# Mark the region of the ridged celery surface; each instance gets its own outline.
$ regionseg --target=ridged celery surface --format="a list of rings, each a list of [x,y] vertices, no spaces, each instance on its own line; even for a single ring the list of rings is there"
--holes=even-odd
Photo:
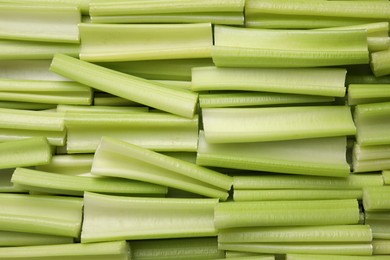
[[[198,97],[196,94],[185,91],[168,88],[141,78],[122,73],[83,61],[61,54],[56,54],[52,62],[50,69],[56,73],[97,89],[112,94],[159,109],[186,117],[193,117]],[[95,75],[93,78],[91,75]]]
[[[53,109],[57,106],[54,104],[34,103],[28,102],[8,101],[0,101],[0,108],[16,109],[29,110],[40,110]]]
[[[363,190],[363,201],[364,209],[367,211],[374,211],[378,210],[385,211],[390,211],[390,202],[388,198],[389,198],[390,194],[390,187],[388,186],[384,186],[380,187],[365,187]]]
[[[85,243],[103,241],[114,241],[122,239],[132,240],[137,239],[170,238],[199,237],[215,236],[217,232],[214,226],[213,214],[215,205],[218,203],[218,199],[182,199],[160,198],[150,198],[128,197],[114,196],[91,193],[85,193],[84,198],[84,218],[81,236],[81,241]]]
[[[228,192],[233,182],[233,178],[217,172],[185,161],[161,154],[152,151],[135,145],[104,136],[95,153],[91,173],[96,175],[103,176],[118,177],[148,182],[175,188],[210,197],[226,200],[228,196]]]
[[[250,142],[277,141],[310,138],[329,137],[353,135],[357,132],[353,121],[351,112],[349,106],[302,106],[300,107],[281,107],[259,108],[204,108],[202,111],[203,125],[205,137],[208,143],[235,143]]]
[[[374,103],[390,101],[390,84],[350,84],[348,87],[348,104],[351,105],[363,104],[370,103]]]
[[[384,51],[380,51],[371,53],[371,56],[370,63],[372,71],[376,77],[384,76],[390,74],[390,64],[389,60],[390,54],[390,50],[382,50]]]
[[[365,224],[369,225],[372,229],[374,239],[390,239],[390,227],[389,223],[390,219],[390,211],[365,211],[364,214],[365,220]]]
[[[81,13],[85,15],[89,14],[89,4],[90,0],[1,0],[2,3],[24,4],[31,4],[31,3],[35,4],[44,5],[63,6],[74,7],[80,9]]]
[[[287,254],[286,256],[286,260],[310,260],[314,259],[321,260],[388,260],[388,256],[367,256],[347,255],[320,255],[308,254],[304,253],[302,254]]]
[[[74,242],[74,239],[72,237],[58,236],[51,235],[39,234],[20,232],[4,231],[0,231],[0,247],[23,246],[41,245],[60,244],[69,244]]]
[[[126,106],[122,107],[120,106],[114,107],[116,106],[100,106],[92,105],[94,106],[74,105],[64,105],[58,104],[56,110],[60,112],[68,112],[93,113],[99,114],[102,113],[129,113],[148,112],[149,108],[144,106],[134,107],[130,107]]]
[[[35,169],[41,171],[65,174],[71,174],[78,175],[82,174],[89,173],[91,169],[93,158],[93,154],[76,154],[72,155],[67,154],[63,155],[53,155],[51,159],[50,163],[44,165],[36,166]]]

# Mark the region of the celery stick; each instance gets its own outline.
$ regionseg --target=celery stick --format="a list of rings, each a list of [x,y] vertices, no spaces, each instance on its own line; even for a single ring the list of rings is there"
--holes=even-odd
[[[0,193],[26,193],[27,191],[20,188],[15,187],[11,182],[12,175],[15,169],[14,168],[10,168],[8,169],[0,169]]]
[[[373,72],[376,77],[382,76],[390,74],[390,65],[389,60],[390,54],[390,50],[382,50],[384,51],[380,51],[371,53],[371,56],[370,65]]]
[[[389,169],[390,167],[390,155],[388,158],[380,159],[360,160],[353,158],[352,164],[353,168],[353,171],[357,173],[362,172],[376,171],[380,171],[384,169]]]
[[[84,196],[84,219],[81,240],[84,243],[103,241],[114,241],[120,239],[134,240],[135,239],[147,239],[215,236],[217,231],[214,226],[213,219],[214,208],[218,201],[215,199],[181,199],[159,198],[148,198],[126,197],[103,195],[87,192]]]
[[[365,224],[369,225],[371,227],[373,234],[373,238],[376,239],[390,239],[390,227],[389,223],[390,219],[390,212],[388,211],[379,211],[371,212],[365,211]]]
[[[335,31],[297,30],[278,30],[264,29],[238,28],[216,25],[214,29],[214,38],[215,46],[213,46],[212,55],[213,61],[216,66],[227,67],[312,67],[357,64],[364,64],[368,63],[367,31],[363,30]]]
[[[384,180],[384,184],[386,185],[389,185],[390,183],[390,170],[384,170],[383,169],[382,174]]]
[[[233,260],[275,260],[275,257],[271,255],[260,255],[256,256],[247,256],[233,257],[229,259]],[[224,258],[220,258],[219,260],[226,259]]]
[[[204,132],[207,143],[236,143],[249,142],[276,141],[297,139],[354,135],[356,131],[349,106],[307,106],[305,107],[282,107],[260,108],[204,108],[202,111]]]
[[[336,96],[343,97],[345,94],[345,82],[346,70],[341,68],[309,68],[289,69],[277,68],[273,69],[267,68],[228,68],[206,67],[198,67],[192,69],[192,91],[217,90],[235,90],[258,91],[300,94],[326,96]]]
[[[211,23],[185,24],[93,24],[83,23],[79,25],[80,34],[82,41],[80,55],[80,59],[88,61],[100,62],[139,60],[173,59],[194,58],[204,58],[211,57],[212,37]],[[105,41],[104,45],[98,44]]]
[[[5,101],[0,101],[0,108],[16,109],[31,110],[43,110],[55,108],[57,106],[54,104],[34,103],[29,102],[25,102]]]
[[[353,105],[369,103],[376,103],[381,102],[390,101],[390,84],[352,84],[348,86],[348,104]]]
[[[0,248],[0,259],[15,259],[19,260],[40,259],[63,260],[63,259],[82,260],[125,260],[129,259],[130,249],[126,241],[116,241],[112,242],[108,242],[84,244],[76,243],[72,244],[54,245],[29,246],[21,247],[10,247]]]
[[[96,92],[98,93],[95,92],[93,104],[97,106],[109,106],[113,107],[118,106],[141,106],[140,104],[130,100],[122,98],[112,95],[106,93]]]
[[[218,236],[218,242],[223,243],[263,243],[268,242],[279,243],[295,243],[328,242],[332,243],[337,242],[343,243],[354,242],[372,242],[372,233],[370,227],[367,225],[333,225],[331,226],[318,226],[296,227],[257,227],[228,229],[219,231]]]
[[[228,195],[227,192],[231,187],[233,179],[230,177],[206,168],[178,159],[154,152],[138,146],[111,138],[107,137],[103,137],[95,153],[91,171],[92,174],[103,176],[118,177],[148,182],[158,184],[183,190],[210,197],[219,198],[226,201]]]
[[[388,37],[368,37],[368,47],[370,52],[374,52],[383,51],[389,49],[390,45],[390,38]]]
[[[351,199],[347,200],[331,200],[309,201],[302,200],[294,201],[267,201],[245,202],[228,202],[220,203],[215,207],[214,220],[216,228],[220,229],[240,227],[273,226],[308,226],[353,224],[357,224],[359,220],[359,212],[357,200]]]
[[[171,89],[162,86],[144,79],[122,73],[105,68],[61,54],[56,54],[51,65],[51,70],[62,75],[105,92],[138,102],[143,104],[149,106],[186,117],[193,117],[195,110],[195,106],[197,102],[197,94]],[[91,77],[91,75],[96,75],[96,77]]]
[[[4,142],[0,143],[0,169],[10,168],[15,167],[32,166],[36,165],[49,164],[51,157],[51,150],[46,138],[42,137],[36,137],[34,138],[28,138],[20,140]]]
[[[249,257],[253,256],[264,257],[272,257],[272,255],[264,254],[254,253],[248,252],[230,251],[225,251],[226,257],[227,258],[233,258],[233,259],[237,257]]]
[[[374,76],[374,75],[371,68],[370,68],[369,64],[364,64],[366,65],[352,65],[347,67],[347,70],[346,85],[355,84],[390,84],[390,76],[386,76],[378,77]]]
[[[0,128],[0,142],[9,141],[14,141],[23,139],[27,138],[42,137],[46,137],[47,140],[50,145],[55,146],[61,146],[65,145],[66,134],[66,130],[60,131],[49,131],[41,130],[19,129],[12,129]]]
[[[56,244],[68,244],[73,243],[73,237],[58,236],[39,234],[20,232],[0,231],[0,247],[21,246],[43,245]]]
[[[153,80],[156,82],[164,85],[168,87],[182,89],[191,90],[191,81],[187,81],[169,80]]]
[[[89,106],[67,105],[58,105],[56,110],[60,112],[69,112],[94,113],[98,113],[96,114],[103,113],[133,113],[144,112],[148,112],[149,108],[144,106],[134,107],[130,107],[126,106],[122,107],[102,106]]]
[[[367,256],[347,255],[317,255],[302,253],[304,254],[287,254],[286,256],[286,260],[310,260],[314,259],[319,260],[388,260],[388,256]]]
[[[367,187],[363,188],[363,205],[365,210],[367,211],[386,210],[390,210],[390,202],[388,198],[389,198],[390,194],[390,187],[388,186],[384,186],[380,187]]]
[[[373,255],[390,255],[390,240],[385,240],[375,239],[372,241],[373,249]]]
[[[72,6],[80,9],[81,13],[84,14],[88,14],[89,12],[89,4],[90,0],[1,0],[0,2],[4,3],[23,4],[29,4],[33,3],[34,5],[38,4],[40,5],[59,6],[57,5],[66,6]]]
[[[365,29],[367,32],[368,37],[386,37],[388,36],[389,26],[389,22],[385,21],[384,22],[370,23],[366,24],[362,24],[347,26],[341,26],[326,28],[321,28],[321,30],[341,30],[360,29]]]
[[[36,3],[25,4],[14,4],[0,3],[0,38],[22,40],[42,41],[53,42],[61,42],[78,43],[80,40],[77,25],[81,22],[81,18],[79,9],[75,7],[58,6],[50,5],[36,5]]]
[[[67,197],[45,196],[39,196],[15,194],[0,194],[0,199],[2,206],[2,211],[0,214],[0,229],[6,231],[13,231],[65,236],[78,237],[80,233],[83,201],[79,198]]]
[[[198,127],[198,116],[188,119],[165,113],[149,113],[145,112],[135,113],[118,113],[114,112],[94,114],[82,112],[77,112],[73,113],[67,112],[65,118],[65,124],[68,132],[67,139],[67,151],[70,153],[93,153],[99,144],[102,136],[109,136],[147,148],[160,151],[196,151],[197,147]]]

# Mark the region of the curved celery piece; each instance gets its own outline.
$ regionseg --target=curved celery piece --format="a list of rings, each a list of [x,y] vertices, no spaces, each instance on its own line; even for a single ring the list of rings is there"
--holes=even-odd
[[[113,241],[123,239],[132,240],[137,239],[170,238],[198,237],[215,236],[217,232],[214,226],[213,217],[214,208],[218,201],[217,199],[187,199],[153,198],[127,197],[103,195],[86,192],[84,196],[84,218],[81,236],[81,241],[84,243],[104,241]]]
[[[365,220],[365,224],[369,225],[372,229],[374,239],[390,239],[390,227],[389,223],[390,217],[390,211],[366,211],[364,212]]]
[[[313,254],[309,254],[304,253],[300,254],[287,254],[286,256],[286,260],[309,260],[313,259],[320,260],[387,260],[389,256],[376,256],[378,255],[372,256],[359,256],[355,254],[351,255],[336,255],[338,254],[333,255],[323,254],[324,255],[316,254],[318,255]]]
[[[73,243],[74,239],[72,237],[58,236],[51,235],[39,234],[20,232],[4,231],[0,231],[0,247],[23,246],[41,245],[60,244],[69,244]]]
[[[381,186],[383,187],[367,187],[363,188],[363,205],[365,210],[368,211],[373,211],[380,210],[384,211],[386,210],[390,210],[390,202],[388,198],[389,198],[390,194],[390,187],[386,186]]]
[[[303,107],[281,107],[259,108],[204,108],[202,111],[203,125],[205,137],[208,143],[235,143],[250,142],[273,141],[313,138],[353,135],[357,132],[353,121],[351,112],[349,107],[345,106],[305,106]]]
[[[376,103],[388,101],[390,102],[390,84],[350,84],[348,87],[348,104],[353,105],[371,103]]]
[[[373,255],[389,255],[390,253],[390,241],[388,240],[386,240],[376,239],[372,241],[373,247]]]
[[[211,57],[211,49],[213,42],[211,23],[183,24],[93,24],[83,23],[79,25],[80,34],[82,41],[80,55],[80,59],[93,62],[104,62],[138,60],[172,59],[195,58],[204,58]],[[105,41],[104,45],[98,44]]]
[[[72,7],[48,5],[37,5],[36,3],[22,4],[18,4],[0,3],[0,38],[8,39],[38,41],[55,42],[62,42],[77,43],[80,41],[79,32],[77,25],[81,22],[81,17],[79,9],[76,7]]]
[[[149,108],[144,106],[134,107],[130,107],[126,106],[122,107],[114,106],[95,106],[97,105],[92,106],[88,106],[68,105],[60,105],[62,104],[58,105],[56,110],[60,112],[69,112],[92,113],[129,113],[148,112]]]
[[[33,233],[54,235],[63,236],[78,237],[80,234],[83,201],[79,198],[51,196],[38,196],[19,194],[0,194],[0,199],[2,206],[2,211],[0,214],[0,222],[1,230],[8,231],[26,232]]]
[[[198,98],[197,94],[192,93],[185,91],[168,88],[144,79],[115,71],[61,54],[56,54],[52,62],[50,70],[70,78],[83,84],[88,85],[105,92],[159,109],[186,117],[193,117],[195,112],[195,108]]]
[[[108,242],[84,244],[76,243],[71,244],[53,245],[28,246],[22,247],[8,247],[0,248],[0,258],[5,259],[16,259],[20,260],[39,259],[61,260],[65,259],[80,260],[125,260],[129,259],[130,249],[128,243],[125,241],[115,241],[113,242]]]
[[[82,112],[66,112],[65,123],[67,130],[67,151],[70,153],[90,153],[95,151],[100,141],[102,136],[109,136],[147,148],[160,151],[196,151],[197,147],[198,127],[198,116],[188,119],[165,113],[150,113],[146,112],[134,113],[117,113],[115,112],[94,114]]]
[[[345,84],[346,70],[342,68],[301,68],[297,69],[291,68],[228,68],[206,67],[198,67],[192,69],[192,84],[191,89],[194,91],[217,90],[233,90],[256,91],[312,95],[342,97],[345,95]]]
[[[192,163],[157,153],[147,149],[128,143],[107,137],[103,137],[95,153],[91,171],[92,174],[103,176],[118,177],[148,182],[175,188],[210,197],[219,198],[225,201],[228,196],[227,192],[232,185],[233,179],[230,177],[212,170],[202,167]]]
[[[384,50],[380,51],[371,53],[370,65],[373,73],[377,77],[388,75],[390,74],[390,64],[389,60],[390,56],[390,50]]]
[[[216,66],[223,67],[313,67],[358,64],[365,64],[369,62],[369,55],[367,43],[367,32],[363,30],[335,31],[303,30],[276,30],[268,29],[236,28],[227,26],[217,25],[214,28],[214,40],[215,44],[212,50],[212,58]]]
[[[38,5],[57,6],[68,6],[75,7],[79,9],[80,9],[81,13],[86,15],[89,14],[89,4],[90,0],[1,0],[0,2],[2,3],[23,4],[29,4],[33,3],[35,5],[40,4]]]

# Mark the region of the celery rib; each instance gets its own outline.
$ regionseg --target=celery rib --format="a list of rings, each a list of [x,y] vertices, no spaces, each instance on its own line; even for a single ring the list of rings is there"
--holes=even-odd
[[[41,245],[60,244],[68,244],[73,243],[74,238],[70,237],[39,234],[20,232],[0,231],[0,247],[23,246]]]
[[[286,260],[309,260],[313,259],[322,260],[387,260],[389,256],[361,256],[353,254],[354,255],[346,255],[334,254],[330,255],[326,254],[327,255],[311,254],[307,254],[303,252],[301,253],[303,254],[287,254],[286,256]]]
[[[390,195],[390,187],[386,186],[381,186],[383,187],[365,187],[363,190],[363,205],[365,210],[368,211],[382,210],[382,211],[386,210],[390,210],[390,203],[388,199]]]
[[[348,87],[348,104],[353,105],[369,103],[376,103],[390,101],[390,84],[350,84]]]

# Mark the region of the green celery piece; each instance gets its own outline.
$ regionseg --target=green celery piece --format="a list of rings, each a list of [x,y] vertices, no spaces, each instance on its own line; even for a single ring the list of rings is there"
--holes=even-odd
[[[181,91],[165,87],[144,79],[115,71],[61,54],[56,54],[51,65],[51,70],[64,76],[70,78],[83,84],[88,85],[105,92],[112,94],[159,109],[186,117],[193,117],[198,97],[197,94],[186,91]],[[96,77],[91,77],[91,75],[96,75]]]
[[[79,32],[77,25],[81,22],[81,17],[79,9],[77,7],[73,7],[48,5],[40,5],[35,3],[21,4],[14,4],[0,3],[0,38],[7,39],[52,42],[60,42],[77,43],[80,41]]]
[[[368,37],[368,47],[370,52],[374,52],[383,51],[389,49],[390,45],[390,38],[388,37]]]
[[[82,112],[66,112],[65,123],[67,130],[67,151],[70,153],[93,153],[99,144],[102,136],[109,136],[147,148],[160,151],[196,151],[197,147],[198,127],[198,116],[195,116],[191,119],[184,118],[170,114],[164,113],[150,113],[146,112],[132,113],[117,113],[115,112],[94,114]]]
[[[390,55],[390,49],[386,50],[371,53],[370,65],[373,72],[376,77],[384,76],[390,74],[390,65],[389,61]]]
[[[372,23],[362,24],[347,26],[341,26],[325,28],[321,28],[320,30],[343,30],[358,29],[356,30],[365,29],[367,32],[367,36],[370,37],[388,37],[389,23],[388,21],[384,21],[382,22]]]
[[[346,84],[347,86],[351,84],[390,84],[390,76],[387,76],[377,77],[373,74],[372,70],[369,65],[370,64],[366,64],[364,65],[355,65],[347,66],[347,71]]]
[[[136,195],[147,194],[166,194],[168,190],[166,187],[148,183],[145,183],[137,181],[125,180],[117,178],[102,178],[79,176],[53,173],[21,168],[16,168],[11,180],[14,184],[21,185],[26,185],[33,188],[36,187],[39,189],[60,190],[74,192],[80,192],[81,196],[85,190],[86,191],[115,194],[132,194]],[[42,180],[46,180],[43,183]]]
[[[338,242],[342,243],[353,242],[372,242],[372,233],[370,227],[367,225],[331,225],[329,226],[313,226],[291,227],[261,227],[239,228],[220,230],[218,234],[218,242],[223,243],[266,243],[270,242],[277,243],[290,243],[333,242]]]
[[[274,257],[270,259],[275,260],[275,258],[273,255],[266,254],[262,254],[256,253],[247,252],[231,251],[225,250],[226,258],[235,259],[233,258],[242,257]]]
[[[152,151],[135,145],[107,137],[103,137],[95,153],[91,171],[92,174],[103,176],[117,177],[153,183],[183,190],[210,197],[219,198],[222,200],[226,200],[228,196],[227,192],[230,188],[233,181],[232,177],[227,176],[218,172],[205,168],[189,162],[164,155]]]
[[[373,234],[373,238],[376,239],[390,239],[390,227],[389,223],[390,217],[390,212],[388,211],[379,211],[371,212],[365,211],[364,216],[365,214],[365,224],[369,225],[371,227]]]
[[[20,140],[25,138],[46,137],[47,140],[50,145],[55,146],[61,146],[65,145],[66,139],[66,130],[60,131],[54,131],[36,130],[24,129],[0,128],[0,142],[4,142]]]
[[[359,220],[359,211],[357,199],[349,199],[345,200],[324,200],[312,201],[308,200],[286,201],[266,201],[226,202],[220,203],[215,207],[214,220],[216,228],[220,229],[244,227],[269,226],[309,226],[332,225],[357,224]]]
[[[227,26],[217,25],[214,28],[214,40],[215,44],[212,50],[212,58],[216,66],[223,67],[311,67],[357,64],[367,64],[369,61],[369,55],[367,43],[367,32],[363,30],[335,31],[299,30],[276,30],[268,29],[236,28]]]
[[[129,259],[130,249],[128,243],[125,241],[115,241],[111,242],[93,243],[85,244],[75,243],[71,244],[53,245],[30,246],[20,247],[8,247],[0,248],[0,259],[15,260],[43,259],[60,260],[68,259],[77,260],[125,260]]]
[[[390,183],[390,170],[384,170],[383,169],[382,174],[384,180],[384,184],[386,185],[389,185]]]
[[[386,102],[386,101],[390,102],[390,84],[350,84],[348,87],[348,105],[354,105],[370,103]]]
[[[14,109],[33,110],[41,110],[52,109],[56,107],[56,105],[54,104],[35,103],[27,102],[23,102],[5,101],[0,101],[0,108]]]
[[[51,159],[51,149],[45,137],[35,137],[14,141],[9,141],[0,143],[0,169],[3,169],[15,167],[32,166],[37,165],[48,164]]]
[[[144,112],[148,112],[149,108],[144,106],[134,107],[130,107],[126,106],[122,107],[114,106],[95,106],[97,105],[91,106],[69,105],[58,105],[56,110],[60,112],[67,112],[71,111],[72,113],[74,112],[87,113],[98,113],[96,114],[103,113],[133,113]]]
[[[382,159],[361,160],[356,160],[358,159],[353,158],[352,164],[353,168],[353,171],[357,173],[364,172],[377,171],[381,171],[385,169],[389,169],[390,167],[390,155],[388,158]]]
[[[354,135],[356,131],[349,106],[302,106],[300,107],[281,107],[259,108],[204,108],[202,111],[203,125],[205,137],[208,143],[235,143],[250,142],[273,141],[326,137]]]
[[[143,106],[133,101],[115,96],[110,94],[99,92],[96,93],[96,92],[95,91],[93,104],[96,106],[109,106],[113,107],[122,106]]]
[[[60,244],[68,244],[73,243],[73,238],[71,237],[59,236],[39,234],[20,232],[0,231],[0,247],[23,246],[41,245]]]
[[[234,90],[257,91],[312,95],[342,97],[345,95],[345,84],[346,70],[342,68],[273,68],[228,68],[206,67],[192,68],[192,91],[223,90]]]
[[[269,255],[259,255],[257,256],[246,256],[232,257],[229,259],[234,260],[274,260],[276,259],[275,256]],[[226,259],[224,258],[220,258],[219,260]]]
[[[354,112],[354,118],[357,130],[356,139],[357,137],[357,143],[362,146],[371,145],[386,145],[390,144],[390,134],[389,136],[390,128],[390,102],[383,102],[379,103],[362,104],[357,105]]]
[[[37,196],[21,194],[0,194],[0,199],[2,206],[2,211],[0,214],[0,224],[1,230],[8,231],[26,232],[33,233],[53,235],[63,236],[78,237],[80,233],[82,214],[82,210],[83,202],[81,198],[50,196]]]
[[[373,255],[390,255],[390,240],[386,240],[376,239],[372,241],[373,249]]]
[[[80,59],[93,62],[108,62],[138,60],[181,59],[188,58],[206,58],[211,57],[211,49],[213,42],[211,23],[179,24],[101,24],[81,23],[79,26],[80,34],[82,41],[80,55]],[[105,41],[104,45],[98,44]]]
[[[181,259],[185,259],[198,260],[224,258],[224,251],[218,249],[217,239],[213,237],[207,237],[203,238],[188,238],[170,239],[148,240],[132,241],[130,242],[132,257],[131,259],[138,260],[152,260],[156,259],[160,260]]]
[[[27,191],[20,188],[15,187],[11,182],[12,175],[15,169],[13,168],[9,168],[7,169],[0,169],[0,193],[26,193]],[[1,238],[3,236],[0,236],[0,240]]]
[[[384,211],[386,210],[390,210],[390,202],[388,198],[389,198],[390,194],[390,187],[388,186],[384,186],[380,187],[367,187],[363,188],[363,204],[365,211],[373,211],[380,210]]]
[[[164,85],[168,87],[180,89],[191,90],[191,81],[187,81],[167,80],[153,80],[157,83],[163,84]]]
[[[338,190],[335,189],[331,190],[323,190],[319,189],[307,190],[285,189],[279,190],[243,190],[235,189],[233,195],[234,201],[250,201],[273,200],[313,200],[336,199],[362,199],[363,194],[362,190],[346,190],[342,189]]]
[[[71,6],[80,9],[81,13],[85,15],[89,15],[89,4],[90,0],[1,0],[0,2],[2,3],[23,4],[32,4],[37,5],[37,4],[41,5],[56,6],[60,6],[58,5],[65,6]]]
[[[199,103],[201,108],[220,107],[234,107],[257,106],[291,105],[296,104],[302,105],[305,104],[327,103],[331,103],[335,101],[335,97],[317,96],[310,95],[288,94],[280,93],[240,91],[226,92],[199,93]]]
[[[132,240],[137,239],[200,237],[207,236],[215,236],[217,232],[214,226],[213,216],[214,208],[218,201],[217,199],[187,199],[153,198],[127,197],[104,195],[86,192],[84,196],[84,218],[81,236],[81,241],[85,243],[103,241],[114,241],[120,239]]]
[[[304,253],[300,254],[287,254],[285,259],[288,260],[310,260],[314,259],[319,260],[388,260],[388,256],[359,256],[354,254],[350,255],[339,255],[341,254],[335,255],[337,254],[333,255],[323,254],[324,255],[316,254],[309,254]]]

